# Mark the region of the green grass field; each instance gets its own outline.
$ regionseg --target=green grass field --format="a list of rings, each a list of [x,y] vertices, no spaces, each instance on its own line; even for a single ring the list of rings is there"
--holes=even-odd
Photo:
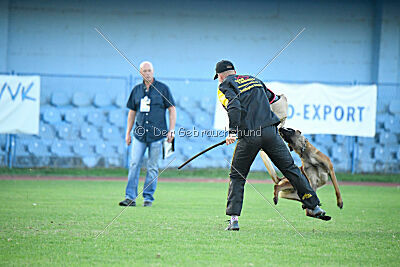
[[[323,206],[333,218],[329,223],[306,217],[299,203],[282,199],[276,207],[306,238],[301,238],[250,186],[246,186],[244,207],[240,222],[241,230],[237,232],[225,232],[225,207],[227,183],[184,183],[160,182],[155,196],[156,200],[152,208],[129,207],[98,239],[94,238],[123,208],[116,205],[122,199],[125,183],[116,181],[34,181],[0,180],[0,265],[113,265],[136,266],[140,264],[151,265],[203,265],[244,266],[286,265],[291,266],[336,265],[385,265],[398,266],[400,259],[400,187],[381,187],[341,186],[345,209],[339,210],[335,205],[334,189],[329,185],[318,191]],[[272,184],[255,184],[254,186],[270,200],[272,199]]]
[[[127,177],[128,170],[123,168],[92,168],[88,169],[80,168],[75,169],[49,168],[0,168],[0,176],[63,176],[86,177],[93,177],[97,176],[108,177]],[[162,178],[191,178],[226,179],[229,173],[229,169],[221,169],[217,168],[207,169],[187,169],[178,170],[175,168],[168,168],[162,174]],[[387,182],[400,183],[400,174],[360,174],[336,173],[337,177],[339,181]],[[249,173],[248,179],[271,179],[266,171],[253,171]],[[142,170],[141,177],[145,176],[144,170]]]

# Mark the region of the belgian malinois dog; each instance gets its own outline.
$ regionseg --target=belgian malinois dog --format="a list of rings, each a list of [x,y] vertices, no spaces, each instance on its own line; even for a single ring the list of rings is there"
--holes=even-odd
[[[302,163],[300,169],[307,179],[309,180],[310,184],[314,191],[326,184],[330,176],[336,193],[337,205],[339,208],[343,208],[343,202],[334,170],[333,165],[329,157],[324,154],[316,148],[302,135],[300,131],[289,128],[280,127],[279,132],[285,142],[287,142],[290,150],[295,152],[300,156]],[[274,202],[276,205],[278,201],[278,197],[300,201],[296,191],[287,178],[282,178],[274,187]]]

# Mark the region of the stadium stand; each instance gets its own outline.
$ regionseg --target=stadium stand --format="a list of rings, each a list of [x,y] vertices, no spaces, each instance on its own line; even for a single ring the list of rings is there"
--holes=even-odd
[[[73,156],[73,154],[71,150],[71,146],[69,143],[61,141],[55,141],[51,146],[51,148],[50,149],[53,154],[60,157],[69,157]]]
[[[94,153],[93,148],[92,146],[87,143],[89,142],[78,141],[80,142],[74,142],[72,146],[72,148],[73,152],[79,156],[83,157],[93,155]]]
[[[122,167],[126,166],[127,147],[124,141],[127,113],[125,91],[111,96],[106,92],[82,91],[77,90],[66,93],[66,91],[54,91],[50,93],[45,93],[42,100],[39,130],[39,134],[34,136],[18,135],[13,151],[16,158],[15,166],[21,167],[42,166],[50,165],[64,167],[93,167],[97,166],[114,167]],[[357,172],[378,172],[385,171],[396,172],[400,171],[400,123],[399,101],[390,98],[390,91],[378,97],[378,108],[376,120],[376,134],[375,138],[367,137],[352,137],[340,135],[304,135],[317,149],[332,158],[336,171],[350,171],[353,162]],[[177,167],[184,161],[205,148],[222,140],[223,136],[206,137],[180,136],[179,131],[197,129],[200,135],[203,130],[213,130],[214,111],[216,102],[216,94],[213,98],[201,91],[205,88],[200,82],[182,81],[172,80],[169,84],[177,104],[176,147],[175,160],[170,167]],[[217,148],[192,162],[187,168],[227,168],[232,157],[234,146],[224,146]],[[6,164],[6,135],[0,135],[0,164]],[[251,169],[262,171],[266,168],[258,155]],[[189,86],[196,92],[196,96],[186,94],[185,89]],[[173,157],[160,161],[160,167],[166,166]],[[296,164],[301,165],[300,158],[292,152]]]
[[[102,128],[102,137],[106,140],[112,141],[115,140],[119,140],[124,137],[123,136],[120,132],[118,128],[114,126],[108,125],[104,125]]]
[[[100,126],[104,125],[104,124],[106,120],[105,116],[102,110],[98,109],[95,109],[88,113],[87,118],[87,122],[91,124],[96,126]]]
[[[59,109],[53,107],[45,106],[44,108],[43,106],[41,110],[42,114],[44,123],[45,122],[52,124],[56,123],[61,122],[61,113]]]
[[[81,124],[84,120],[84,119],[81,113],[76,109],[66,109],[64,113],[64,117],[66,122],[73,124]]]
[[[50,140],[54,139],[56,135],[54,129],[51,125],[48,124],[43,121],[39,123],[39,134],[40,138],[48,140]]]
[[[91,98],[89,95],[89,94],[82,92],[77,92],[73,94],[72,103],[74,105],[78,107],[82,107],[89,106],[92,102]]]
[[[94,101],[94,105],[99,108],[106,107],[112,105],[112,100],[109,95],[102,93],[97,93],[95,96]]]
[[[389,105],[389,112],[393,114],[400,114],[400,100],[392,100]]]
[[[80,131],[80,135],[83,139],[90,140],[95,140],[100,139],[99,131],[98,131],[97,127],[91,125],[85,124],[84,123],[81,127]]]
[[[115,110],[111,110],[108,115],[108,121],[112,124],[118,127],[125,127],[127,113],[123,110],[119,109],[113,109]]]
[[[78,127],[76,127],[70,124],[63,122],[54,125],[57,133],[58,138],[62,140],[77,140],[77,139],[79,136],[79,131]]]
[[[112,155],[114,155],[116,152],[115,147],[114,147],[107,142],[100,142],[95,144],[95,153],[101,156],[106,157]]]
[[[59,92],[54,92],[51,97],[51,104],[58,107],[59,106],[63,106],[68,105],[70,101],[69,100],[68,96],[63,92],[57,91]]]
[[[48,146],[43,142],[39,140],[34,140],[36,141],[29,142],[28,147],[28,151],[33,155],[41,157],[46,157],[50,156],[50,154]]]
[[[120,108],[125,108],[126,106],[126,102],[127,104],[126,96],[125,98],[122,94],[118,94],[115,99],[114,101],[114,105]]]

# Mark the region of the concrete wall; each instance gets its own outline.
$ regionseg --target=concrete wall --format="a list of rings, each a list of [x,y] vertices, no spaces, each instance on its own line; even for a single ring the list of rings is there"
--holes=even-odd
[[[263,1],[231,1],[229,5],[222,2],[206,1],[153,1],[149,3],[126,1],[9,1],[1,1],[0,33],[5,36],[0,43],[1,69],[31,72],[124,75],[136,72],[92,29],[99,26],[135,64],[147,59],[154,62],[157,75],[165,77],[181,77],[204,78],[212,77],[215,62],[223,58],[232,59],[241,73],[255,73],[289,40],[304,26],[308,29],[259,77],[271,80],[314,80],[336,82],[347,81],[372,82],[378,77],[379,81],[399,82],[399,38],[400,34],[399,5],[388,1],[381,2],[367,1]]]

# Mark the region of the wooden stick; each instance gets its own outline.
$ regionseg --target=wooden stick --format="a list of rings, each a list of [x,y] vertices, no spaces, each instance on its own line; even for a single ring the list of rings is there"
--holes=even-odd
[[[194,156],[189,159],[177,168],[180,169],[193,160],[199,156],[207,152],[212,149],[214,149],[214,148],[224,144],[226,143],[226,140],[224,140],[200,152]]]

